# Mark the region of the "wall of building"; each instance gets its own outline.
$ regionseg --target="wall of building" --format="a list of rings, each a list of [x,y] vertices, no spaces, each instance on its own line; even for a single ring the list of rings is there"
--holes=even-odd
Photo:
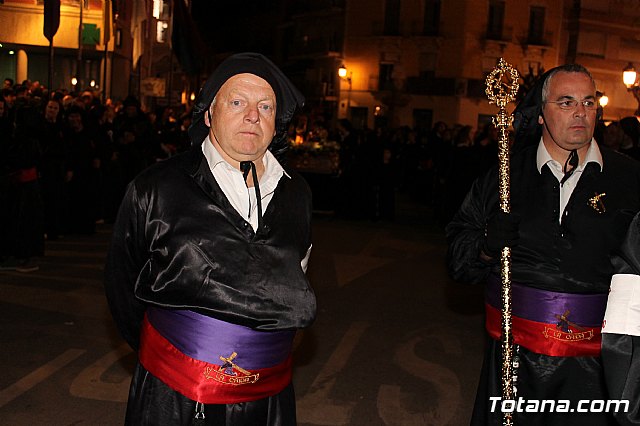
[[[42,0],[6,0],[0,7],[0,63],[0,69],[3,73],[2,78],[9,77],[19,82],[24,79],[37,80],[46,85],[48,84],[49,52],[49,40],[43,35],[44,19],[43,11],[44,7]],[[60,25],[53,39],[54,55],[54,69],[52,87],[72,90],[71,77],[77,76],[80,16],[79,2],[62,0],[60,11]],[[115,34],[112,35],[108,48],[107,70],[106,81],[104,77],[104,41],[103,0],[89,0],[82,14],[82,23],[95,26],[99,33],[99,37],[95,43],[83,43],[82,50],[81,76],[83,76],[83,86],[88,87],[91,80],[95,80],[99,87],[105,80],[107,93],[111,93],[111,80],[113,51],[115,47]],[[129,70],[124,67],[113,72],[114,75],[129,75]],[[119,83],[115,85],[120,93],[123,89]],[[25,73],[20,71],[26,69]]]
[[[43,33],[44,18],[43,11],[43,5],[36,5],[33,1],[25,2],[6,0],[0,8],[0,39],[3,44],[10,44],[40,46],[49,46],[49,42],[45,37]],[[78,29],[80,21],[79,8],[77,7],[62,5],[60,15],[60,27],[54,38],[54,47],[78,49]],[[103,26],[102,19],[102,9],[100,3],[90,2],[90,9],[85,9],[83,13],[83,23],[96,25],[99,29]],[[101,43],[96,47],[104,49],[101,38]]]

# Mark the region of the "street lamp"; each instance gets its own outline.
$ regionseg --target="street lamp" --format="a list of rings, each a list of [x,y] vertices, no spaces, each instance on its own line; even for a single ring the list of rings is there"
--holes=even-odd
[[[604,108],[608,104],[609,100],[608,96],[607,96],[604,94],[603,93],[599,100],[599,104]]]
[[[625,85],[629,88],[637,83],[636,82],[637,73],[632,63],[629,63],[623,70],[623,81]]]
[[[599,121],[604,122],[604,110],[606,106],[607,106],[609,102],[609,98],[603,92],[597,91],[596,93],[596,97],[598,104],[597,108],[598,110]]]
[[[638,107],[634,113],[636,116],[640,115],[640,96],[639,92],[640,90],[639,85],[637,79],[637,73],[632,63],[629,63],[623,70],[623,81],[626,86],[628,91],[632,93],[638,104]]]
[[[338,70],[338,74],[340,78],[347,81],[349,86],[348,86],[347,109],[347,117],[350,118],[350,102],[352,86],[352,71],[348,71],[346,67],[345,67],[343,63],[339,68]]]

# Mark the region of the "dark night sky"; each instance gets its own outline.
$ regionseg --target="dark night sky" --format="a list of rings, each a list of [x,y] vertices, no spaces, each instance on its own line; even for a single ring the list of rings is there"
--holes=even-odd
[[[273,53],[275,36],[277,32],[277,24],[280,11],[280,1],[276,0],[270,1],[246,0],[242,1],[234,0],[192,0],[192,14],[206,44],[211,48],[213,53],[253,50],[268,54]]]

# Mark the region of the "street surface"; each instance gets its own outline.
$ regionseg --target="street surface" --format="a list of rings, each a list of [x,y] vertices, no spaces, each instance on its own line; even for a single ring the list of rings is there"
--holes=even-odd
[[[300,426],[332,425],[377,426],[468,425],[479,373],[484,342],[481,289],[453,283],[447,276],[444,264],[446,244],[429,208],[406,201],[399,202],[396,221],[352,221],[321,213],[314,217],[314,245],[308,272],[318,298],[317,322],[296,337],[294,380]],[[41,270],[32,273],[0,272],[0,370],[0,425],[122,425],[130,377],[136,356],[118,336],[110,317],[102,286],[103,268],[111,227],[101,224],[95,236],[70,236],[46,244],[46,255],[38,261]]]

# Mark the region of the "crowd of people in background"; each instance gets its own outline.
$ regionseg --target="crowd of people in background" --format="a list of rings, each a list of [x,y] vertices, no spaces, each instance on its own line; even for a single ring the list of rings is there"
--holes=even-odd
[[[488,123],[475,130],[472,126],[459,124],[449,125],[441,121],[436,122],[430,130],[422,131],[404,127],[394,129],[354,130],[347,120],[340,120],[337,135],[340,145],[340,168],[342,180],[338,186],[341,195],[337,210],[347,216],[376,219],[392,219],[395,211],[394,194],[403,193],[431,208],[438,223],[443,227],[452,219],[470,188],[474,180],[484,174],[498,162],[499,132],[493,124]],[[640,122],[634,115],[617,121],[597,123],[594,137],[597,142],[640,161]],[[517,149],[513,144],[513,135],[508,131],[508,142],[511,149]]]
[[[37,82],[16,84],[5,78],[0,105],[0,270],[32,271],[39,269],[33,258],[43,255],[45,239],[54,240],[65,234],[93,234],[96,229],[96,223],[113,221],[128,182],[143,169],[152,163],[168,157],[189,147],[187,131],[190,121],[190,114],[165,107],[158,108],[152,113],[143,112],[137,99],[131,96],[118,103],[102,102],[90,89],[77,94],[58,91],[50,94]]]
[[[422,131],[404,127],[392,129],[381,128],[374,130],[354,130],[348,120],[339,120],[337,135],[340,147],[340,166],[339,199],[337,205],[337,212],[346,216],[375,219],[393,219],[395,214],[395,198],[398,193],[408,196],[414,201],[432,207],[438,221],[443,227],[454,214],[474,179],[485,172],[497,162],[498,136],[496,129],[491,125],[484,126],[477,132],[470,126],[457,125],[449,126],[443,122],[437,122],[430,131]]]
[[[18,85],[6,78],[0,99],[0,270],[34,271],[39,268],[33,259],[43,255],[45,239],[54,240],[68,234],[93,234],[97,223],[114,221],[127,184],[142,170],[151,164],[186,150],[190,147],[187,131],[191,120],[190,110],[159,107],[152,111],[142,111],[139,100],[130,95],[121,102],[103,101],[91,89],[79,93],[60,91],[50,93],[37,82],[24,81]],[[355,129],[347,119],[340,119],[335,129],[325,131],[339,146],[338,182],[333,195],[335,214],[354,219],[391,220],[395,217],[396,195],[400,193],[431,207],[441,227],[448,223],[462,202],[473,181],[498,162],[498,132],[491,123],[475,129],[471,126],[436,122],[430,130],[417,130],[409,127],[368,129]],[[600,122],[595,135],[598,142],[640,160],[640,124],[634,116],[606,124]]]

